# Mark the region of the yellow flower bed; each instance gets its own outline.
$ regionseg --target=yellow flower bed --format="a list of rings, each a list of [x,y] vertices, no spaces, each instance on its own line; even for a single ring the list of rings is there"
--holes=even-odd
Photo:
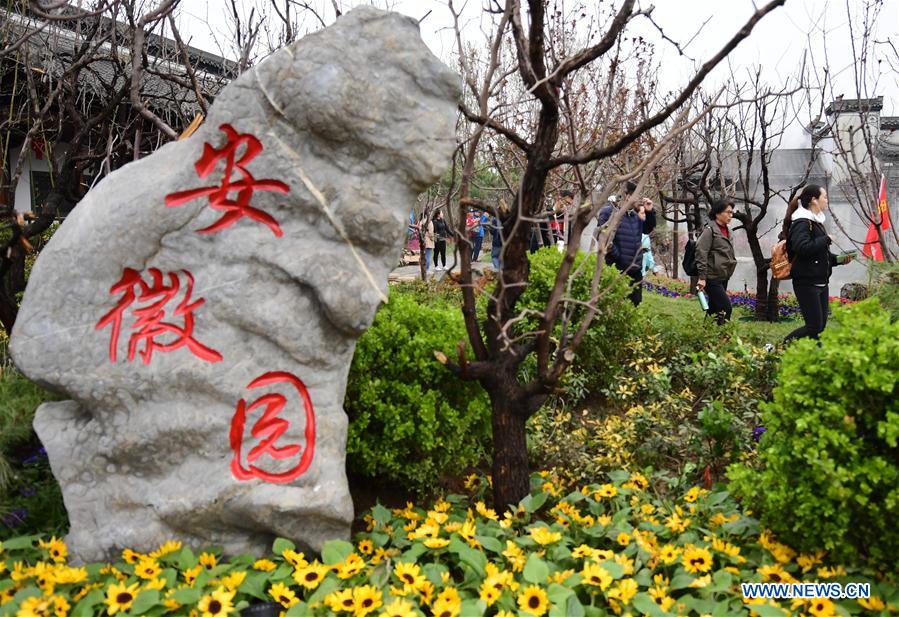
[[[0,616],[177,615],[212,617],[234,614],[253,603],[276,602],[283,607],[282,615],[415,616],[475,616],[728,615],[830,615],[893,614],[899,612],[899,589],[889,577],[828,564],[824,554],[798,554],[765,532],[725,493],[693,488],[673,503],[657,499],[643,475],[612,471],[606,481],[567,492],[550,473],[533,476],[534,492],[515,510],[500,515],[477,499],[453,495],[424,508],[409,505],[392,511],[378,505],[363,517],[369,529],[351,542],[330,541],[320,555],[306,555],[287,540],[277,540],[268,559],[245,555],[224,560],[214,548],[198,554],[176,542],[168,542],[146,555],[125,549],[119,562],[70,566],[66,544],[55,538],[20,537],[5,541],[0,549]],[[858,600],[744,601],[740,582],[870,582],[871,598]],[[466,483],[473,491],[485,482],[473,478]]]

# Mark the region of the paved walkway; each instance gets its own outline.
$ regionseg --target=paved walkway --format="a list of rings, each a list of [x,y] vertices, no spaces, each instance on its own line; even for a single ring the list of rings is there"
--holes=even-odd
[[[389,275],[389,282],[407,282],[415,280],[421,280],[420,267],[418,263],[396,267]],[[493,270],[493,264],[488,262],[479,261],[472,264],[473,270],[482,272],[486,271]],[[438,281],[448,274],[449,270],[439,270],[435,271],[432,267],[427,278],[430,280],[436,277]],[[460,272],[460,265],[456,264],[455,268],[451,271]],[[447,267],[451,267],[451,263],[448,259]]]

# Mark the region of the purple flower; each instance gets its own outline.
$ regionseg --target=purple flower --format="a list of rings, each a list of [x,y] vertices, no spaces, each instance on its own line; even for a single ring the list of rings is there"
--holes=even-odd
[[[757,444],[760,440],[762,435],[767,431],[766,427],[759,425],[754,428],[752,434],[752,438]]]
[[[18,490],[22,496],[27,498],[35,496],[38,492],[37,487],[32,485],[33,486],[23,487]]]
[[[27,516],[27,509],[23,507],[18,507],[2,517],[2,522],[9,527],[14,529],[24,523]]]

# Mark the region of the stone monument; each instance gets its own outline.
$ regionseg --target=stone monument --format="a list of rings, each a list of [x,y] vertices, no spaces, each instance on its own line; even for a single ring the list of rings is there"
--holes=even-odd
[[[348,370],[357,341],[386,297],[386,278],[401,251],[408,213],[417,195],[443,173],[453,152],[459,81],[422,43],[415,20],[366,7],[349,12],[332,26],[283,49],[230,84],[215,101],[203,126],[189,139],[168,144],[154,154],[114,172],[90,191],[58,230],[35,264],[10,343],[13,359],[27,377],[72,399],[39,407],[34,424],[62,490],[72,528],[67,539],[72,554],[85,561],[112,559],[124,547],[146,552],[171,537],[197,545],[222,544],[226,553],[265,552],[278,535],[317,551],[326,540],[348,537],[353,510],[345,475],[346,416],[342,406]]]

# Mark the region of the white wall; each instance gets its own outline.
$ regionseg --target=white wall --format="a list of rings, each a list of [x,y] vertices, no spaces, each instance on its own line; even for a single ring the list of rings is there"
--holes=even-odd
[[[30,175],[32,170],[37,171],[49,171],[49,166],[48,157],[46,150],[42,160],[38,160],[31,149],[29,148],[23,170],[16,186],[15,195],[15,208],[17,212],[27,212],[32,210],[33,206],[31,202],[31,186]],[[14,173],[18,160],[22,148],[16,148],[12,150],[9,162],[10,166],[10,174]]]

